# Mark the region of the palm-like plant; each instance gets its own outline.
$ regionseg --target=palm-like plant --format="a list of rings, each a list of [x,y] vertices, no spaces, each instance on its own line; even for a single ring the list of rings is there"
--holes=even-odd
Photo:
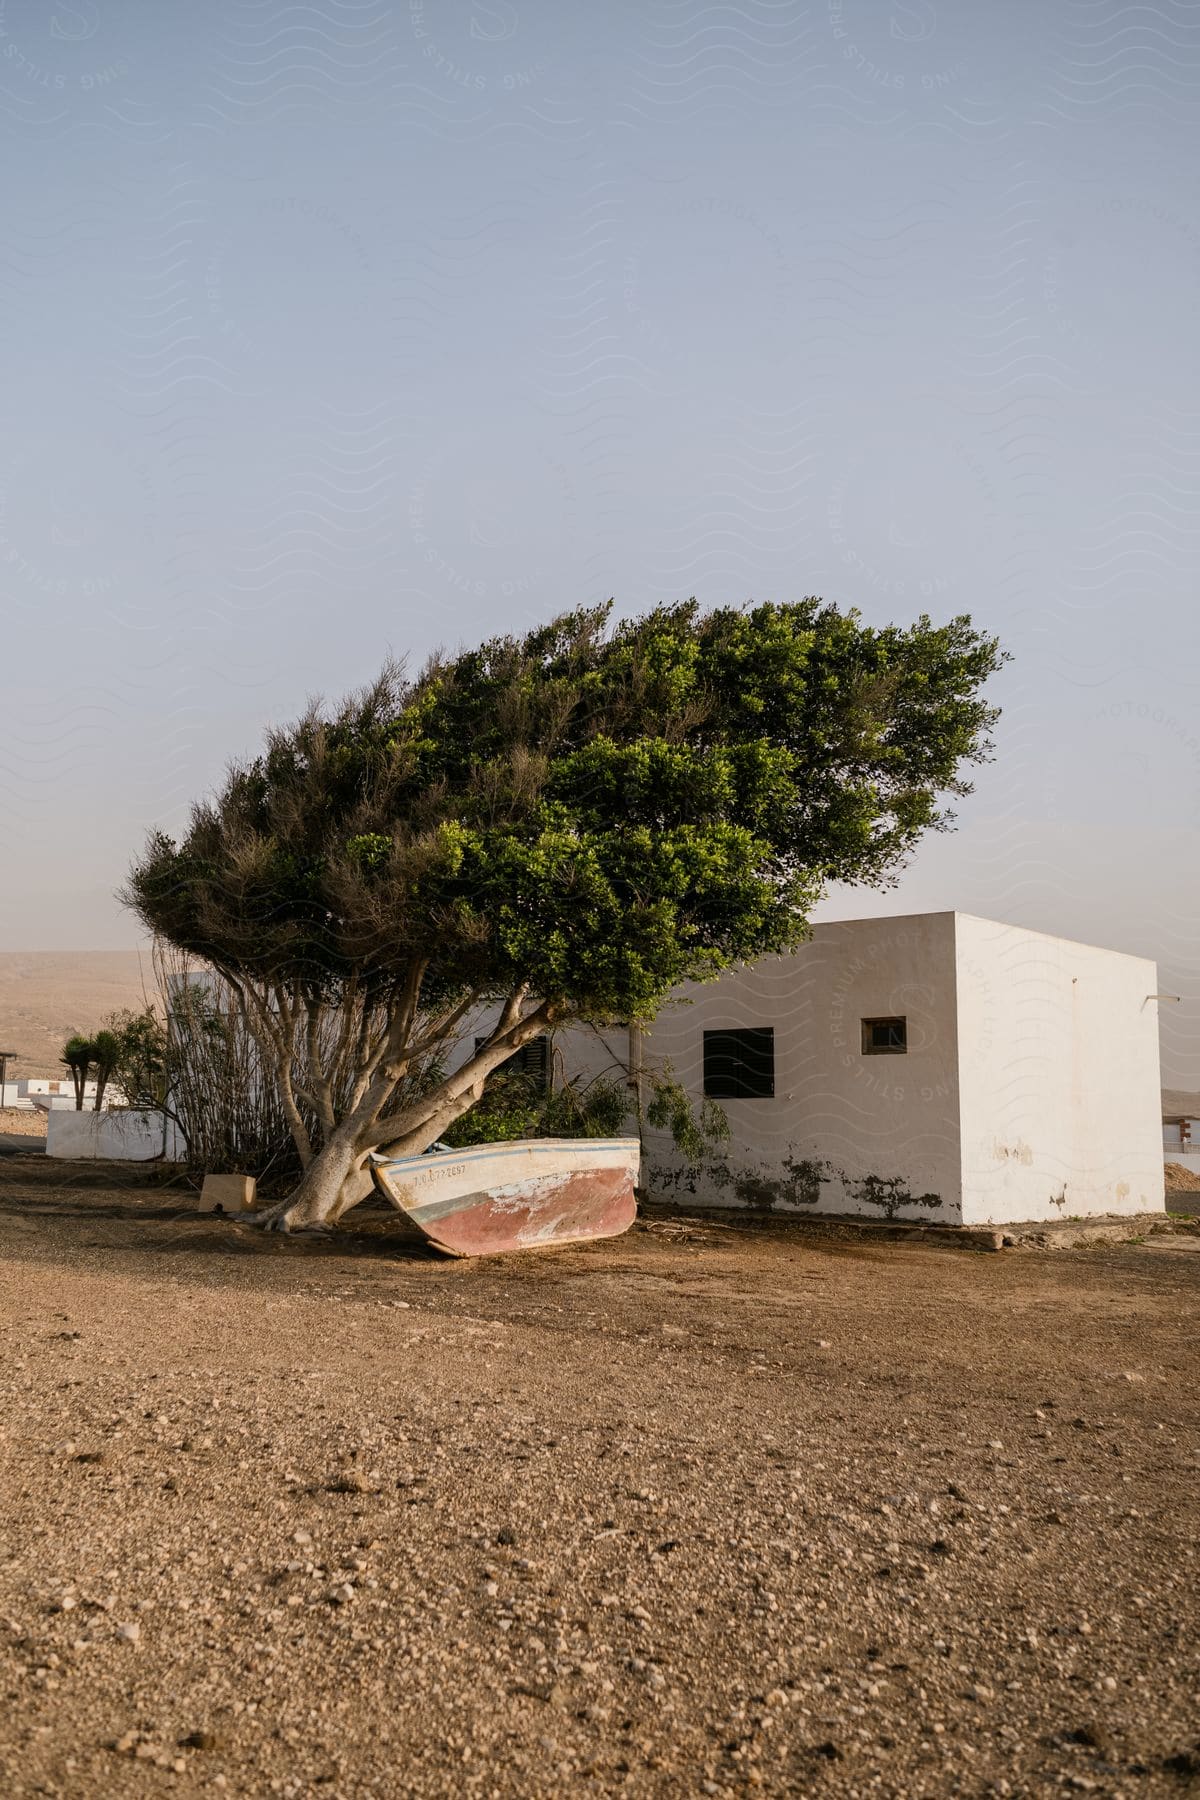
[[[101,1029],[96,1035],[91,1046],[96,1067],[96,1092],[93,1109],[98,1112],[102,1109],[106,1087],[121,1059],[122,1045],[119,1036],[111,1029]]]
[[[60,1060],[71,1072],[75,1091],[76,1111],[82,1111],[86,1085],[92,1064],[97,1060],[97,1046],[95,1040],[76,1033],[66,1041],[63,1047]]]

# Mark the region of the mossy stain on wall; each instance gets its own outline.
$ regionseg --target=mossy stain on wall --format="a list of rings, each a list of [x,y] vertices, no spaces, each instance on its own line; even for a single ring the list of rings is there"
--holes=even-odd
[[[844,1180],[847,1193],[861,1205],[878,1208],[891,1221],[904,1207],[922,1207],[933,1209],[942,1206],[941,1196],[935,1193],[912,1194],[901,1177],[884,1178],[877,1175],[869,1175],[857,1181]]]

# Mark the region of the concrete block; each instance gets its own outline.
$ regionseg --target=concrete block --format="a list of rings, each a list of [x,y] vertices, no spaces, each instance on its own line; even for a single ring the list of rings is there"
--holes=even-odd
[[[234,1174],[207,1174],[204,1179],[197,1209],[202,1212],[240,1213],[254,1209],[256,1194],[256,1181],[254,1177]]]

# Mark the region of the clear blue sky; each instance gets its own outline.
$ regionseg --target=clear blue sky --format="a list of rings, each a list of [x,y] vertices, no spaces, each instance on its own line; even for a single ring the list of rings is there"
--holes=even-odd
[[[1200,796],[1198,572],[1200,216],[1192,174],[1200,115],[1200,14],[1195,5],[961,0],[749,0],[590,5],[544,0],[217,0],[187,8],[122,0],[4,0],[0,8],[0,305],[7,356],[0,398],[0,580],[3,592],[0,946],[119,947],[136,937],[111,895],[150,825],[181,826],[188,802],[310,695],[360,684],[390,649],[414,655],[612,594],[623,611],[691,593],[713,603],[818,592],[878,620],[968,610],[1011,648],[998,752],[952,837],[930,843],[894,893],[833,896],[827,912],[959,907],[1159,957],[1164,987],[1187,997],[1163,1019],[1168,1074],[1200,1085],[1200,966],[1194,921]]]

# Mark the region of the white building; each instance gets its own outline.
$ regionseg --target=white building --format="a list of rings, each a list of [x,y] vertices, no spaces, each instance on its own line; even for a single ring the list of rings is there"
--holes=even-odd
[[[7,1082],[3,1088],[2,1103],[6,1108],[29,1110],[40,1106],[43,1111],[59,1108],[75,1108],[76,1102],[74,1082],[70,1076],[62,1078],[31,1077]],[[89,1080],[84,1087],[84,1106],[89,1107],[94,1105],[97,1088],[96,1080]],[[110,1084],[106,1097],[112,1092]]]
[[[689,1165],[662,1133],[647,1135],[642,1181],[652,1194],[694,1205],[756,1207],[949,1224],[1004,1223],[1160,1211],[1165,1203],[1155,966],[1154,962],[955,912],[819,924],[797,953],[733,970],[715,982],[684,989],[641,1034],[646,1064],[668,1061],[695,1104],[714,1097],[727,1115],[732,1137],[719,1154]],[[629,1067],[628,1034],[570,1031],[557,1039],[555,1060],[568,1075]]]

